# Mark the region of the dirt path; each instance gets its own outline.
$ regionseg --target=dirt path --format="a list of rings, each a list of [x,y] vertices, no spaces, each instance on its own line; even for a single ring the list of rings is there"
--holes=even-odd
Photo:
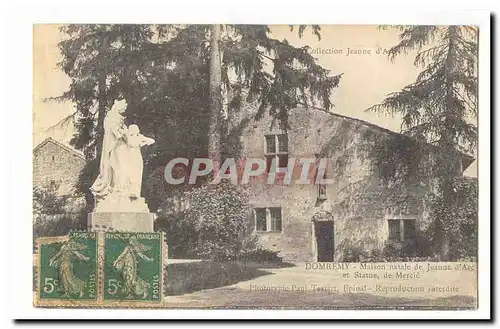
[[[410,269],[404,271],[388,270],[361,270],[358,264],[350,264],[355,268],[343,269],[308,269],[305,262],[292,267],[272,269],[260,269],[267,273],[246,281],[241,281],[227,286],[204,290],[177,296],[167,296],[166,302],[170,304],[183,303],[195,304],[200,306],[225,307],[269,307],[341,308],[356,307],[369,308],[392,307],[417,307],[464,308],[475,307],[476,301],[475,271],[449,271],[445,273],[438,271],[429,271],[426,267],[417,272]]]

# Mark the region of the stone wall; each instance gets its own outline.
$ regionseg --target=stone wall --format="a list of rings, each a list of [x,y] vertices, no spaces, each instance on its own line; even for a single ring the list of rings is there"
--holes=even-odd
[[[49,140],[34,151],[33,157],[33,186],[38,187],[49,186],[52,182],[58,184],[59,188],[57,192],[60,195],[68,195],[73,196],[75,192],[75,188],[81,172],[84,168],[86,161],[79,155],[55,142]]]
[[[313,184],[299,185],[293,182],[300,176],[301,166],[296,163],[291,185],[267,185],[267,173],[250,181],[249,188],[253,207],[282,207],[282,232],[257,232],[261,244],[266,248],[280,252],[280,256],[289,261],[316,261],[313,215],[324,212],[331,214],[334,224],[335,261],[341,261],[346,245],[359,246],[367,250],[382,248],[388,236],[388,218],[415,218],[419,224],[422,220],[422,212],[419,205],[420,200],[412,201],[412,207],[395,208],[393,204],[379,204],[383,199],[377,199],[377,194],[388,189],[381,184],[381,179],[373,173],[371,160],[368,156],[370,134],[382,135],[391,133],[358,120],[330,114],[314,109],[299,109],[291,111],[289,118],[288,141],[289,158],[315,158],[316,156],[329,158],[327,169],[327,178],[335,180],[333,184],[327,186],[326,201],[318,200],[318,186]],[[242,158],[264,158],[265,134],[282,132],[268,115],[257,121],[252,118],[254,114],[251,108],[244,108],[238,119],[233,118],[233,125],[243,132],[238,140],[229,144],[239,145],[238,155]],[[310,169],[309,177],[313,183],[316,168],[313,164]],[[366,196],[373,190],[374,197],[366,201]],[[416,198],[424,192],[415,190]],[[242,121],[247,124],[241,129]]]

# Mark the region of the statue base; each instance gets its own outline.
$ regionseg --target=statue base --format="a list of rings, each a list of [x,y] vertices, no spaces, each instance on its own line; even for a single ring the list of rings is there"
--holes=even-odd
[[[154,217],[152,213],[146,212],[93,212],[88,215],[87,227],[89,231],[137,232],[154,232]]]
[[[119,193],[113,193],[101,198],[97,198],[93,212],[88,215],[87,227],[89,231],[109,231],[132,232],[153,232],[154,215],[150,212],[144,198],[132,198],[128,195]]]
[[[139,213],[144,212],[149,213],[149,209],[143,197],[136,198],[132,198],[127,195],[117,193],[113,193],[108,195],[103,198],[96,199],[96,204],[94,208],[93,213],[110,212],[137,212]]]

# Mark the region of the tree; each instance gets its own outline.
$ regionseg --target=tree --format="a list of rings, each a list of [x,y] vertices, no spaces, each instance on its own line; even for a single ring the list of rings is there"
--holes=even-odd
[[[165,106],[178,107],[196,107],[202,117],[205,112],[200,107],[206,108],[208,103],[211,112],[222,112],[222,88],[232,91],[231,108],[239,107],[242,100],[242,92],[247,91],[247,101],[259,100],[259,118],[268,107],[269,113],[278,119],[283,126],[287,127],[287,111],[301,103],[306,104],[319,99],[327,111],[331,108],[330,95],[332,90],[339,85],[340,75],[330,76],[330,72],[320,66],[308,52],[308,47],[295,48],[285,40],[281,41],[270,37],[270,29],[264,25],[191,25],[183,26],[161,25],[68,25],[61,29],[68,37],[59,44],[63,59],[59,65],[72,80],[69,90],[57,99],[76,102],[77,133],[70,143],[78,149],[83,149],[90,158],[98,158],[98,146],[102,138],[102,122],[105,112],[116,98],[126,98],[132,105],[128,113],[138,120],[144,119],[149,126],[161,114],[165,114]],[[217,154],[217,132],[219,125],[215,115],[210,113],[209,135],[214,136],[208,145]],[[320,26],[312,26],[313,32],[319,37]],[[303,36],[306,26],[300,25],[298,35]],[[153,110],[154,105],[162,105],[162,110]],[[154,118],[148,113],[147,109],[154,113]]]
[[[477,119],[477,74],[478,32],[475,27],[467,26],[398,26],[401,32],[400,42],[388,51],[389,58],[393,60],[398,56],[415,50],[417,54],[413,65],[423,68],[415,81],[398,92],[391,93],[383,102],[368,109],[368,111],[377,111],[402,116],[402,132],[418,141],[421,147],[435,154],[434,165],[434,173],[439,179],[439,188],[438,193],[445,205],[451,205],[453,196],[452,190],[455,178],[461,174],[461,151],[474,152],[477,141],[477,127],[470,122]],[[449,239],[448,233],[455,219],[450,212],[444,212],[442,217],[436,218],[435,227],[442,260],[448,259]]]
[[[65,25],[60,30],[68,37],[59,43],[62,59],[58,66],[72,79],[69,89],[54,100],[65,101],[72,101],[76,106],[76,111],[72,116],[76,122],[76,133],[70,142],[75,148],[83,150],[89,160],[100,158],[100,149],[102,142],[104,116],[116,99],[126,98],[136,83],[141,80],[137,77],[141,63],[136,60],[141,57],[143,44],[148,42],[152,34],[150,26],[146,25],[88,25]]]
[[[437,219],[441,218],[449,214],[454,221],[448,228],[449,244],[449,256],[450,260],[477,260],[477,247],[478,193],[478,183],[476,178],[466,177],[457,177],[452,185],[450,203],[445,203],[441,196],[434,197],[432,200],[433,205],[431,215],[435,224]],[[429,237],[433,240],[439,237],[434,233],[430,232]]]
[[[215,161],[216,166],[214,170],[218,170],[220,158],[220,116],[222,112],[222,91],[221,87],[222,71],[221,67],[219,46],[221,34],[221,30],[220,25],[216,24],[211,27],[210,56],[210,81],[209,90],[210,100],[209,113],[208,150],[208,157]]]
[[[232,95],[227,111],[236,111],[244,101],[258,103],[257,120],[267,111],[286,129],[288,111],[301,103],[307,105],[319,100],[327,110],[331,107],[330,93],[339,83],[340,75],[331,76],[329,71],[321,67],[309,53],[307,47],[294,47],[285,40],[278,40],[271,37],[269,28],[264,25],[68,25],[61,29],[68,37],[59,44],[63,58],[59,66],[71,79],[70,89],[57,99],[73,101],[76,105],[76,133],[70,143],[77,149],[83,150],[90,162],[89,166],[81,178],[80,191],[87,191],[96,176],[102,136],[102,120],[115,99],[126,98],[128,105],[126,116],[128,123],[137,123],[143,134],[150,135],[157,141],[145,156],[145,176],[175,156],[191,157],[208,156],[219,159],[221,151],[221,129],[223,117],[223,93],[227,92]],[[312,30],[319,37],[320,26],[311,26]],[[298,26],[298,32],[301,37],[307,26]]]
[[[143,46],[152,35],[150,25],[66,25],[60,28],[66,38],[59,43],[59,48],[63,59],[57,65],[72,79],[69,89],[60,96],[52,99],[58,101],[70,101],[75,104],[76,110],[73,114],[63,119],[60,124],[73,120],[75,124],[75,134],[69,143],[76,148],[83,151],[88,161],[86,167],[79,178],[78,192],[85,195],[90,208],[92,197],[88,190],[97,175],[104,131],[103,123],[106,113],[112,105],[115,99],[130,98],[140,81],[137,77],[141,68],[141,62],[136,60],[141,57]]]
[[[160,37],[163,41],[161,44],[167,55],[164,59],[172,64],[175,70],[189,70],[189,72],[178,72],[189,79],[203,77],[209,71],[209,88],[203,85],[198,93],[198,104],[209,104],[207,114],[209,119],[207,152],[209,156],[219,160],[220,154],[220,123],[222,111],[222,94],[223,90],[232,94],[229,104],[229,111],[238,109],[244,101],[258,103],[259,107],[256,119],[262,117],[266,110],[286,129],[288,125],[288,111],[300,104],[308,105],[318,99],[327,111],[331,106],[330,97],[332,90],[338,86],[341,75],[331,76],[329,71],[321,67],[308,52],[308,47],[294,47],[285,40],[281,41],[270,37],[270,28],[265,25],[189,25],[187,26],[158,26]],[[302,25],[298,27],[299,36],[303,36],[306,26]],[[183,50],[184,57],[180,58],[172,49]],[[320,26],[312,26],[313,32],[319,37]],[[190,84],[196,86],[195,82]]]

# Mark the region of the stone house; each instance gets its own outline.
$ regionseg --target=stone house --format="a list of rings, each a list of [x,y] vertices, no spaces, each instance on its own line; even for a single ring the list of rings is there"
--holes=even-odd
[[[246,107],[229,120],[229,129],[239,129],[238,137],[229,144],[235,146],[233,155],[242,158],[265,158],[268,164],[274,159],[279,165],[275,184],[267,184],[268,173],[254,178],[249,184],[256,233],[262,246],[280,252],[280,256],[289,261],[343,261],[346,248],[355,246],[365,250],[382,249],[387,241],[402,244],[415,238],[418,233],[425,231],[429,223],[426,202],[428,193],[433,193],[437,179],[430,174],[425,177],[408,174],[403,183],[399,185],[385,179],[383,175],[399,175],[398,163],[411,163],[417,156],[412,139],[364,121],[316,109],[297,108],[289,113],[289,127],[285,131],[268,116],[254,121],[255,107]],[[324,178],[333,180],[333,184],[323,185],[314,184],[318,167],[313,163],[309,169],[310,184],[296,184],[295,180],[299,178],[302,167],[298,160],[306,158],[319,160],[325,157],[328,162]],[[456,157],[460,174],[475,160],[471,157],[457,152]],[[280,184],[279,179],[286,175],[289,158],[295,158],[291,184]],[[420,154],[430,165],[434,154]],[[269,165],[265,172],[272,170]]]
[[[78,212],[85,204],[84,198],[75,196],[76,187],[80,174],[83,170],[87,162],[83,154],[60,142],[49,137],[34,148],[33,153],[33,186],[36,187],[46,188],[53,185],[58,187],[56,193],[59,196],[69,196],[68,209],[69,212]]]
[[[223,144],[223,156],[237,158],[238,174],[242,174],[245,158],[264,158],[268,166],[264,174],[251,178],[245,189],[250,195],[250,202],[253,208],[251,222],[262,246],[271,250],[279,251],[279,255],[288,261],[343,261],[347,250],[357,248],[365,251],[382,250],[387,242],[400,246],[416,241],[419,234],[424,234],[430,223],[428,202],[430,194],[434,194],[437,186],[437,179],[430,169],[438,150],[423,153],[412,139],[368,122],[314,108],[297,108],[289,112],[288,129],[281,129],[279,124],[266,114],[258,120],[254,120],[258,106],[246,105],[238,111],[231,111],[224,128],[227,137]],[[183,192],[194,187],[187,185],[167,185],[163,177],[164,166],[154,172],[146,185],[153,191],[148,198],[149,205],[156,197],[160,216],[173,214],[186,208],[183,198]],[[470,156],[458,152],[452,157],[457,164],[457,170],[461,175],[475,159]],[[328,160],[324,177],[334,183],[326,185],[315,184],[319,164],[324,159]],[[303,166],[299,159],[314,159],[308,170],[309,184],[297,184]],[[289,159],[295,159],[290,184],[284,184],[283,180],[289,172],[287,166]],[[275,184],[268,184],[273,159],[280,167],[275,174]],[[415,159],[423,159],[424,168],[414,168]]]

